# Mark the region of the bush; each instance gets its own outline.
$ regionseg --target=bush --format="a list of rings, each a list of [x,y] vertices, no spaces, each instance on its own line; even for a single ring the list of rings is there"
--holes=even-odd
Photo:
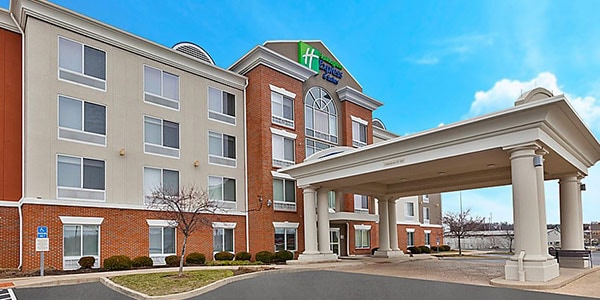
[[[261,251],[257,253],[256,253],[255,257],[256,261],[259,261],[268,264],[272,262],[274,258],[275,254],[269,251]]]
[[[153,266],[153,261],[150,257],[146,256],[137,256],[139,257],[135,257],[132,261],[132,266],[135,267],[149,267]]]
[[[408,247],[407,250],[411,252],[409,253],[415,254],[419,254],[421,253],[420,248],[416,247]]]
[[[440,251],[450,251],[451,249],[452,248],[448,245],[443,245],[441,246],[440,247]]]
[[[235,256],[235,260],[239,261],[246,260],[250,261],[251,259],[251,254],[248,252],[238,252]]]
[[[432,252],[436,252],[440,250],[437,249],[440,247],[436,246],[431,246],[430,248]]]
[[[205,263],[206,259],[204,254],[197,252],[192,252],[186,256],[185,262],[186,264],[197,265],[201,265]]]
[[[214,256],[215,260],[225,261],[229,261],[233,260],[234,256],[235,255],[231,253],[226,251],[222,251],[221,252],[217,252]]]
[[[431,249],[429,247],[422,245],[424,246],[420,246],[418,247],[421,253],[425,253],[427,254],[431,253]]]
[[[165,256],[165,261],[167,266],[174,267],[178,267],[180,263],[180,257],[176,255],[171,255],[166,257]]]
[[[275,253],[275,260],[278,262],[286,262],[287,260],[291,260],[294,258],[294,254],[292,252],[285,250],[280,250]]]
[[[84,256],[79,259],[78,264],[80,265],[81,269],[91,269],[93,266],[95,262],[95,258],[91,256]]]
[[[114,271],[117,270],[127,270],[131,269],[132,265],[132,262],[130,258],[124,255],[116,255],[105,259],[104,262],[104,267],[105,269]]]

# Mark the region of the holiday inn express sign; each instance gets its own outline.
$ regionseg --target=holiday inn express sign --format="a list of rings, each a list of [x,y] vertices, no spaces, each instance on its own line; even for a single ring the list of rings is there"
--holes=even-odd
[[[319,70],[323,70],[322,78],[326,80],[335,84],[338,84],[339,80],[343,77],[342,67],[340,63],[336,61],[329,57],[322,55],[320,51],[306,43],[299,41],[298,44],[298,62],[303,65],[319,73]]]

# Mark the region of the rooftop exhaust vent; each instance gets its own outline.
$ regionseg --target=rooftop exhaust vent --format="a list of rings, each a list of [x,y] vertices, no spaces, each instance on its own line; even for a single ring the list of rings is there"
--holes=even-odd
[[[196,59],[204,61],[213,65],[215,64],[213,60],[209,54],[205,50],[199,46],[195,44],[187,42],[180,42],[173,46],[173,49],[183,53]]]

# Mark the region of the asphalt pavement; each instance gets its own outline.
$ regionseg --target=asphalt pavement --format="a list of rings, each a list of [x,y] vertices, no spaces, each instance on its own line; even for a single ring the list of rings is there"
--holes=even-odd
[[[88,283],[69,285],[64,285],[47,287],[29,288],[17,288],[13,290],[17,300],[36,300],[40,299],[47,300],[104,300],[108,299],[113,300],[128,300],[132,299],[107,287],[99,282],[91,282],[93,283]]]

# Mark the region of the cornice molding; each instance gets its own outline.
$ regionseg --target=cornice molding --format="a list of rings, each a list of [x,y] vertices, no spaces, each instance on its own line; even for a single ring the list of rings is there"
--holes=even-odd
[[[258,45],[247,53],[241,58],[230,66],[228,69],[241,75],[245,75],[257,66],[262,65],[275,70],[286,75],[303,82],[317,73],[312,70],[307,68],[265,47]]]
[[[379,107],[383,105],[383,103],[372,98],[348,86],[344,86],[336,91],[341,101],[349,101],[360,106],[373,111]]]

